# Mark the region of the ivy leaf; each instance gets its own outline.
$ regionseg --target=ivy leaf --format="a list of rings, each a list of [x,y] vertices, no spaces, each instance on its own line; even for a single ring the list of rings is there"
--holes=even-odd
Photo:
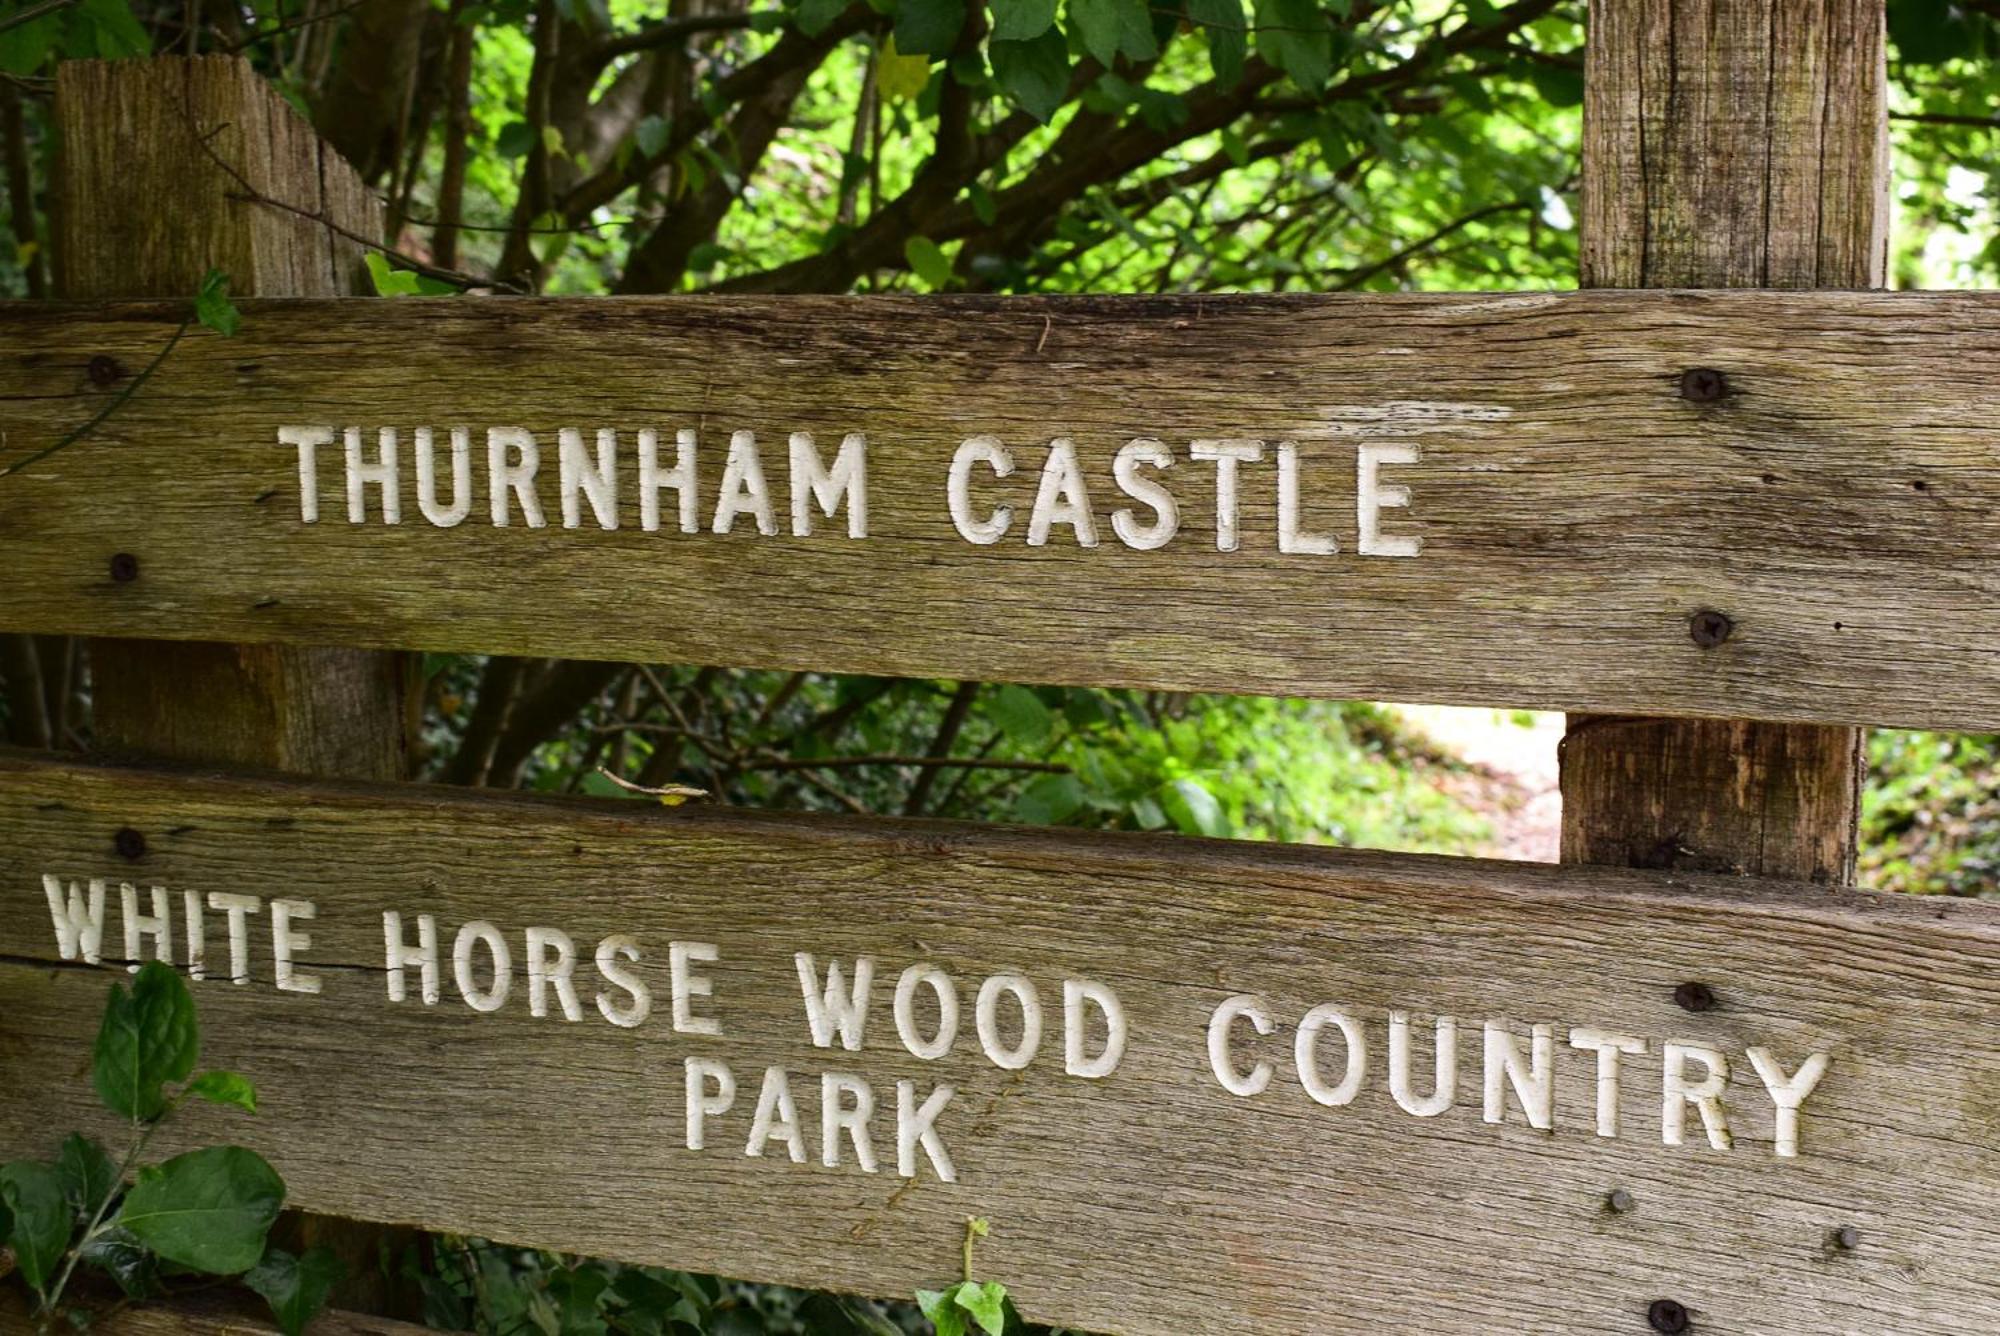
[[[933,1324],[937,1336],[966,1336],[967,1332],[964,1310],[960,1309],[953,1300],[958,1286],[945,1291],[918,1290],[915,1295],[921,1314]]]
[[[877,87],[883,97],[893,102],[916,97],[923,93],[930,80],[930,58],[922,55],[906,55],[898,47],[893,34],[884,39],[877,58]]]
[[[158,1259],[127,1230],[115,1226],[103,1230],[80,1249],[81,1260],[109,1274],[129,1297],[140,1298],[154,1294],[159,1290]]]
[[[1121,52],[1134,60],[1148,60],[1158,56],[1159,49],[1153,30],[1150,10],[1145,0],[1069,0],[1069,20],[1089,54],[1108,70]]]
[[[22,1160],[0,1166],[0,1197],[12,1218],[7,1240],[14,1251],[20,1273],[31,1289],[45,1294],[75,1228],[59,1171],[52,1165]]]
[[[503,159],[516,159],[525,156],[533,146],[535,141],[534,130],[524,121],[513,121],[502,127],[495,139],[495,149]]]
[[[209,1274],[234,1275],[251,1269],[263,1255],[266,1236],[281,1207],[285,1191],[282,1179],[260,1155],[240,1147],[222,1145],[186,1153],[143,1171],[127,1195],[115,1221],[164,1260]]]
[[[418,276],[414,271],[394,269],[383,254],[371,251],[366,254],[365,260],[376,295],[386,297],[417,295],[422,291]]]
[[[1239,83],[1247,54],[1248,33],[1242,0],[1187,0],[1186,11],[1191,22],[1202,28],[1207,41],[1210,64],[1217,84],[1225,90]]]
[[[61,1177],[65,1196],[74,1217],[81,1221],[88,1220],[118,1187],[118,1168],[100,1143],[72,1132],[63,1143],[58,1155],[57,1169]]]
[[[978,1283],[966,1280],[955,1288],[954,1299],[956,1305],[972,1315],[982,1329],[992,1336],[1003,1336],[1006,1321],[1005,1310],[1007,1291],[1000,1282]]]
[[[31,75],[53,54],[64,29],[64,14],[52,12],[42,17],[0,32],[0,71],[20,75]]]
[[[994,40],[1029,40],[1039,37],[1050,29],[1054,22],[1057,7],[1056,0],[989,0],[993,16],[991,36]]]
[[[966,9],[965,0],[899,0],[892,36],[900,53],[941,59],[950,52],[965,21]]]
[[[1060,30],[1052,26],[1038,37],[1028,41],[996,40],[989,42],[988,52],[995,78],[1002,91],[1018,105],[1046,125],[1067,98],[1070,64],[1067,42]]]
[[[128,993],[121,985],[113,984],[93,1053],[93,1084],[102,1102],[115,1113],[136,1122],[150,1122],[163,1115],[169,1104],[161,1089],[164,1082],[185,1080],[192,1069],[200,1046],[194,1004],[180,975],[166,963],[154,959],[143,964]]]
[[[198,289],[195,301],[195,313],[199,323],[225,337],[233,337],[240,328],[241,314],[228,295],[230,280],[227,274],[219,269],[210,269],[204,277]]]
[[[248,1079],[237,1073],[212,1069],[199,1075],[186,1087],[186,1093],[219,1104],[236,1106],[252,1113],[256,1113],[256,1096],[254,1086]]]
[[[1323,90],[1332,72],[1332,40],[1326,17],[1316,0],[1256,0],[1255,9],[1258,24],[1257,45],[1260,54],[1287,74],[1308,93]]]
[[[904,247],[906,260],[914,272],[933,288],[944,289],[952,286],[953,276],[951,264],[936,243],[923,236],[913,236],[907,240]]]
[[[989,708],[993,717],[1010,740],[1027,749],[1039,747],[1049,739],[1053,726],[1053,713],[1031,689],[1017,684],[1006,684],[996,693]]]
[[[285,1336],[299,1336],[309,1320],[325,1307],[329,1294],[345,1272],[340,1260],[326,1248],[314,1247],[300,1257],[276,1248],[267,1249],[262,1260],[244,1276],[245,1285],[265,1298]]]
[[[1529,78],[1549,106],[1563,108],[1580,105],[1584,96],[1584,80],[1581,71],[1562,67],[1533,63],[1529,69]]]
[[[1230,835],[1229,822],[1218,801],[1210,790],[1198,779],[1184,777],[1173,781],[1159,789],[1158,798],[1161,808],[1181,832],[1221,838]]]

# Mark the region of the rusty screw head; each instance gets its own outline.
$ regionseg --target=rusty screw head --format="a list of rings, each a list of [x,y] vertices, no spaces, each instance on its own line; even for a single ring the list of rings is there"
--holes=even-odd
[[[1649,1324],[1654,1330],[1667,1336],[1676,1336],[1689,1330],[1690,1317],[1686,1308],[1674,1299],[1663,1299],[1654,1300],[1649,1306],[1647,1315]]]
[[[1860,1243],[1860,1234],[1858,1228],[1850,1224],[1841,1226],[1833,1232],[1832,1241],[1839,1250],[1852,1252],[1857,1249]]]
[[[107,387],[117,382],[124,374],[123,368],[116,359],[107,355],[99,354],[90,358],[87,363],[87,375],[92,384],[101,387]]]
[[[1622,1214],[1630,1212],[1634,1207],[1635,1203],[1631,1193],[1622,1187],[1611,1190],[1606,1197],[1606,1205],[1613,1213]]]
[[[1712,368],[1698,367],[1685,370],[1681,377],[1681,396],[1690,402],[1709,403],[1721,400],[1728,392],[1727,380],[1723,373]]]
[[[1706,1012],[1716,1007],[1716,997],[1709,985],[1695,980],[1676,985],[1673,995],[1676,1004],[1689,1012]]]
[[[1702,610],[1692,616],[1689,623],[1691,639],[1701,648],[1713,648],[1725,642],[1733,633],[1733,621],[1726,614],[1713,610]]]
[[[137,578],[139,571],[138,559],[130,553],[118,552],[111,557],[109,563],[109,573],[111,580],[117,583],[129,583]]]
[[[129,860],[137,860],[146,853],[147,845],[144,835],[139,831],[130,827],[121,827],[114,833],[113,844],[117,854]]]

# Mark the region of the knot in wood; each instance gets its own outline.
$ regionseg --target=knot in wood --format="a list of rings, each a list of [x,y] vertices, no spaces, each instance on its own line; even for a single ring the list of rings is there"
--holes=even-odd
[[[107,387],[117,382],[125,374],[121,365],[115,358],[99,353],[88,360],[86,369],[88,378],[92,384],[101,387]]]
[[[147,842],[142,832],[130,827],[121,827],[114,833],[113,840],[114,849],[121,856],[129,860],[137,860],[145,854],[147,849]]]
[[[115,583],[129,583],[137,578],[139,571],[138,559],[130,553],[121,552],[113,555],[109,562],[109,576]]]

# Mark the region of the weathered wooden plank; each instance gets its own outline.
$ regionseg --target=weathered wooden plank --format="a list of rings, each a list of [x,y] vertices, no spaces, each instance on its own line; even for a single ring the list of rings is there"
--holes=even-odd
[[[2000,300],[1989,294],[1573,293],[1569,295],[1001,299],[478,300],[251,303],[237,340],[194,331],[93,436],[0,482],[0,625],[27,630],[427,648],[1667,713],[1975,727],[2000,721]],[[183,312],[159,305],[19,306],[0,318],[0,392],[12,460],[76,425],[118,392],[88,378],[94,356],[136,371],[161,353]],[[280,429],[360,427],[357,456],[374,461],[379,426],[399,429],[399,525],[384,525],[379,484],[361,485],[364,523],[350,524],[342,446],[314,448],[317,523],[303,523],[299,457]],[[830,469],[844,435],[866,435],[866,538],[850,537],[851,507],[825,519],[791,481],[787,436],[798,431]],[[1115,488],[1113,454],[1149,436],[1174,455],[1162,478],[1178,500],[1179,532],[1164,548],[1137,551],[1113,532],[1113,512],[1150,531],[1156,512]],[[607,532],[581,487],[569,495],[580,528],[564,528],[558,433],[569,427],[593,469],[596,430],[616,431],[617,531]],[[1359,452],[1411,448],[1420,462],[1380,464],[1378,484],[1410,491],[1410,505],[1379,510],[1380,538],[1422,543],[1417,557],[1359,554]],[[989,545],[961,537],[946,500],[960,443],[990,434],[1012,451],[1014,475],[971,464],[966,505],[975,523],[1011,506],[1009,531]],[[1045,545],[1028,536],[1054,438],[1073,439],[1099,545],[1083,548],[1051,484]],[[716,534],[732,433],[754,432],[772,509],[769,537],[746,510]],[[677,466],[677,432],[692,432],[698,481],[684,534],[677,491],[656,489],[658,531],[643,527],[637,439],[658,431],[657,476]],[[1218,550],[1218,465],[1190,458],[1193,440],[1260,440],[1263,460],[1240,465],[1237,550]],[[511,427],[538,441],[538,529],[506,485],[494,524],[489,432],[506,467],[520,465]],[[1279,443],[1298,445],[1300,538],[1331,537],[1336,553],[1279,552]],[[436,431],[435,515],[421,510],[413,433]],[[1725,374],[1719,400],[1683,398],[1683,373],[1701,367]],[[468,427],[468,488],[454,508],[451,427]],[[1690,619],[1707,610],[1730,619],[1722,644],[1696,644]],[[804,496],[812,534],[794,537],[792,504]]]
[[[1785,0],[1620,0],[1592,5],[1586,73],[1580,251],[1583,286],[1839,288],[1881,287],[1885,282],[1889,203],[1883,0],[1805,6]],[[1850,883],[1854,878],[1864,754],[1860,730],[1828,725],[1597,716],[1573,721],[1562,747],[1563,858],[1569,861],[1694,870],[1732,870],[1819,883]]]
[[[86,1310],[100,1314],[88,1329],[99,1336],[276,1336],[280,1329],[260,1300],[244,1292],[223,1295],[208,1293],[146,1302],[133,1307],[117,1308],[115,1295],[86,1305]],[[392,1319],[332,1309],[322,1311],[308,1326],[309,1336],[423,1336],[432,1329]],[[34,1330],[32,1311],[24,1295],[12,1287],[0,1287],[0,1333],[27,1333]]]
[[[273,1157],[304,1207],[576,1251],[818,1286],[896,1293],[953,1278],[963,1218],[992,1219],[978,1262],[1041,1318],[1109,1331],[1643,1332],[1654,1301],[1683,1304],[1701,1332],[1965,1332],[2000,1324],[1999,918],[1993,905],[1823,892],[1768,882],[896,821],[862,822],[413,789],[187,777],[31,763],[15,754],[0,769],[0,1154],[37,1151],[89,1113],[81,1066],[107,974],[60,957],[41,878],[107,879],[106,962],[125,957],[119,883],[163,887],[183,951],[182,892],[257,896],[239,988],[222,911],[206,912],[207,979],[197,985],[209,1056],[257,1079],[260,1116],[193,1113],[182,1137],[239,1137]],[[1295,1054],[1300,1018],[1328,1002],[1356,1021],[1367,1049],[1352,1102],[1322,1106],[1303,1089]],[[814,1043],[794,953],[811,952],[815,976],[873,958],[872,1004],[857,1050]],[[1115,1070],[1097,1080],[1066,1073],[1065,980],[1089,980],[1115,993],[1129,1036]],[[960,1006],[955,1046],[932,1062],[907,1050],[891,1004],[903,971],[922,964],[949,976]],[[1503,1071],[1498,1125],[1484,1120],[1489,1022],[1532,1063],[1531,1026],[1550,1026],[1551,1128],[1538,1131]],[[1433,1117],[1413,1116],[1389,1089],[1389,1016],[1413,1016],[1411,1102],[1432,1094],[1435,1018],[1457,1020],[1456,1096]],[[1713,1050],[1730,1068],[1721,1103],[1733,1148],[1715,1149],[1694,1106],[1665,1099],[1669,1042]],[[1231,1028],[1230,1071],[1272,1063],[1268,1088],[1240,1097],[1219,1084],[1205,1038],[1218,1005],[1239,994],[1262,999],[1276,1032]],[[1001,995],[991,1036],[978,1033],[976,993],[1004,973],[1033,981],[1046,1028],[1030,1063],[1004,1071],[985,1052],[1022,1042],[1017,1002]],[[916,1143],[910,1179],[898,1173],[897,1082],[955,1089],[934,1123],[956,1180]],[[836,1131],[837,1167],[823,1164],[826,1074],[867,1083],[876,1173]],[[1776,1107],[1749,1054],[1754,1047],[1791,1074],[1823,1053],[1828,1066],[1800,1109],[1796,1156],[1779,1157]],[[532,1017],[528,929],[559,929],[575,947],[576,1022],[552,986]],[[769,1066],[788,1072],[805,1163],[793,1163],[781,1128],[757,1158],[744,1153]],[[404,1001],[389,1000],[384,911],[411,945],[435,916],[438,1003],[425,1005],[421,964],[406,967]],[[1572,1045],[1589,1028],[1645,1041],[1619,1073],[1616,1136],[1601,1136],[1598,1056]],[[688,1063],[727,1063],[737,1095],[688,1150]],[[271,913],[281,899],[312,904],[292,965],[319,993],[276,991]],[[635,1003],[593,963],[605,956],[648,988],[651,1014],[635,1028],[609,1023]],[[490,923],[510,954],[508,995],[485,1013],[494,971],[472,922]],[[1325,1088],[1342,1082],[1349,1048],[1330,1025],[1316,1054]],[[926,1045],[938,1015],[922,984],[910,1029]],[[673,941],[689,945],[681,1014],[674,1006]],[[113,851],[122,826],[146,836],[136,862]],[[1093,1011],[1082,1056],[1096,1058],[1107,1032]],[[1684,1118],[1684,1144],[1664,1144],[1670,1109]]]

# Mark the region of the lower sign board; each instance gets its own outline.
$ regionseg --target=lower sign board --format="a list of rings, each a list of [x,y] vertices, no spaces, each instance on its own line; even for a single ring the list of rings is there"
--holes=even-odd
[[[1702,1332],[1972,1332],[2000,1327],[2000,919],[1993,908],[1752,882],[1113,835],[797,817],[428,790],[206,778],[36,761],[14,754],[0,771],[0,1157],[51,1153],[70,1126],[93,1123],[84,1061],[109,980],[156,954],[198,972],[206,1058],[254,1078],[261,1112],[193,1111],[162,1142],[235,1138],[272,1158],[302,1207],[573,1252],[806,1285],[900,1294],[955,1279],[965,1219],[991,1220],[977,1263],[1035,1318],[1101,1331],[1642,1332],[1662,1299],[1682,1306]]]

